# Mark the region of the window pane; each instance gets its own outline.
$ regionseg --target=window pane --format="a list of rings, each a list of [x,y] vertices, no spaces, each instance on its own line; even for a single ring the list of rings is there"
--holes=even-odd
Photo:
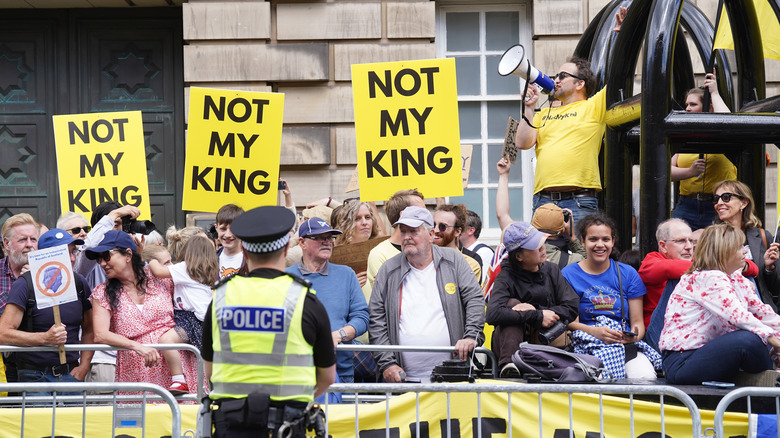
[[[480,95],[480,57],[457,57],[456,60],[457,84],[457,89],[458,95]]]
[[[472,186],[483,183],[482,176],[482,145],[474,144],[472,152],[472,158],[470,166],[469,181],[469,185]]]
[[[521,81],[517,76],[511,75],[504,77],[498,74],[497,67],[501,56],[486,56],[486,71],[487,93],[494,95],[508,94],[511,95],[518,95],[522,93],[522,89],[520,87]]]
[[[480,112],[480,102],[459,102],[459,119],[460,135],[461,139],[480,139],[480,125],[481,121]]]
[[[498,174],[495,165],[501,157],[501,154],[503,150],[503,144],[488,144],[488,183],[498,183]],[[522,183],[522,160],[520,157],[520,151],[518,151],[518,157],[515,163],[513,163],[510,171],[509,178],[509,183]]]
[[[475,51],[479,50],[479,13],[447,13],[446,18],[447,36],[446,40],[447,44],[447,51]]]
[[[464,196],[460,197],[449,197],[449,204],[465,204],[467,209],[474,211],[481,215],[482,209],[483,189],[465,189],[464,192]],[[483,230],[485,227],[483,223]]]
[[[510,206],[510,217],[515,221],[523,220],[523,206],[525,202],[523,198],[523,188],[509,188]],[[495,209],[496,189],[488,189],[489,203],[489,212],[485,212],[490,215],[490,228],[497,228],[498,224],[495,218]],[[486,218],[483,215],[483,230],[485,227],[484,223]]]
[[[486,13],[486,46],[487,50],[505,50],[511,46],[518,43],[519,35],[519,17],[517,12],[490,12]]]
[[[488,117],[488,138],[497,138],[504,139],[506,132],[509,115],[517,119],[521,116],[521,107],[519,99],[518,101],[503,101],[487,102]]]

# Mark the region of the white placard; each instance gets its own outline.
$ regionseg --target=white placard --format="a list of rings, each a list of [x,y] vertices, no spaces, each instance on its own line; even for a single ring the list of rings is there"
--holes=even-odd
[[[28,253],[31,274],[36,296],[38,310],[74,301],[78,299],[70,257],[67,244]]]

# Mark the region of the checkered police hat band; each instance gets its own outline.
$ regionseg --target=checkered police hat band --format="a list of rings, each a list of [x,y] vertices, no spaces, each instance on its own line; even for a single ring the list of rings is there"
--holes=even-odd
[[[287,233],[279,239],[269,242],[257,243],[253,243],[243,240],[242,243],[243,248],[250,252],[255,253],[270,253],[279,250],[286,246],[290,239],[290,235],[291,234]]]

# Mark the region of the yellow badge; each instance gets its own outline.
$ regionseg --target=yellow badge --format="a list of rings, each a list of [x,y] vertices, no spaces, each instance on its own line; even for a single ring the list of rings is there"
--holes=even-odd
[[[456,285],[453,283],[447,283],[445,286],[445,291],[449,294],[454,294],[456,291]]]

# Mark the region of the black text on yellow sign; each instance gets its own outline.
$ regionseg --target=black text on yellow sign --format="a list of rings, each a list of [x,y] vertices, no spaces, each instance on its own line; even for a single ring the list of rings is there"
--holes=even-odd
[[[113,201],[125,205],[132,205],[139,208],[143,219],[151,219],[148,191],[142,117],[140,110],[130,112],[99,113],[53,116],[62,211],[78,212],[88,217],[98,204]]]
[[[417,187],[429,196],[461,196],[463,191],[456,182],[461,180],[460,168],[453,165],[460,156],[455,68],[454,59],[438,59],[434,60],[352,65],[352,72],[361,197],[365,201],[388,199],[397,190]]]
[[[283,94],[246,92],[199,88],[190,88],[190,113],[184,186],[183,209],[187,210],[216,212],[225,203],[235,203],[245,208],[276,204],[276,192],[269,189],[278,178],[283,106]]]

